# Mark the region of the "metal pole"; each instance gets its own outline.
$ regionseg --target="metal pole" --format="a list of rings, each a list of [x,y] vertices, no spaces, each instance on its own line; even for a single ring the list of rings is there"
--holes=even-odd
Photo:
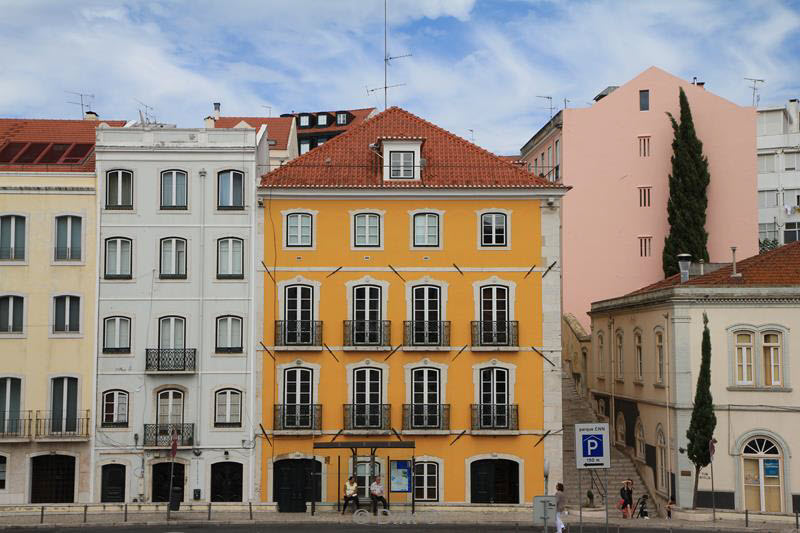
[[[124,522],[127,522],[128,514],[128,505],[129,504],[125,503],[124,508]]]
[[[411,501],[412,505],[412,515],[415,514],[415,457],[416,456],[412,455],[411,468],[411,487],[412,497]]]
[[[171,496],[173,487],[174,461],[174,456],[171,461],[170,474],[170,478],[168,494],[166,520],[169,521],[170,517],[171,500]]]
[[[84,523],[88,522],[87,521],[87,515],[88,505],[84,505],[83,520]]]
[[[372,497],[371,488],[371,483],[373,482],[375,475],[375,453],[376,449],[372,448],[370,451],[370,470],[366,485],[366,489],[367,494],[370,499],[372,504],[371,508],[372,508],[373,515],[377,515],[377,500]]]
[[[609,529],[609,525],[608,502],[609,496],[608,473],[608,468],[605,469],[605,498],[604,496],[605,504],[605,525],[606,533],[608,533]]]
[[[716,514],[714,486],[714,479],[713,458],[712,454],[710,465],[711,463],[711,477],[712,499],[712,521],[716,522]]]
[[[252,505],[252,501],[247,503],[249,503],[249,516],[250,520],[253,520],[253,514]]]
[[[340,507],[341,499],[341,456],[337,454],[337,512],[341,511]]]
[[[390,509],[390,505],[391,483],[391,461],[390,456],[387,455],[388,472],[386,476],[387,485],[385,493],[386,495],[386,506],[387,510]]]
[[[578,478],[578,487],[579,509],[579,533],[582,533],[582,507],[583,495],[581,489],[581,470],[579,469],[577,470]],[[556,532],[559,533],[561,532]]]
[[[746,508],[745,513],[745,517],[746,527],[749,527],[749,512]]]
[[[210,501],[208,504],[208,519],[210,522],[211,518],[212,504]]]
[[[44,506],[41,506],[40,523],[43,523],[44,517],[44,510],[45,510]]]
[[[311,472],[312,491],[311,514],[313,517],[315,514],[315,507],[317,493],[316,488],[316,481],[315,476],[318,474],[315,472]]]

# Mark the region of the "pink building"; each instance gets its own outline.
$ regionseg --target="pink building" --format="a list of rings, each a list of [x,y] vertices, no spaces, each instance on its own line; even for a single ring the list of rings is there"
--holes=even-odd
[[[708,190],[707,229],[709,234],[708,249],[711,262],[730,262],[731,246],[736,246],[739,258],[758,254],[757,215],[756,115],[754,108],[739,106],[704,89],[702,84],[688,82],[652,66],[621,87],[609,87],[595,97],[595,104],[585,109],[565,109],[557,114],[522,147],[521,154],[532,171],[573,188],[563,199],[563,313],[572,313],[588,328],[591,302],[616,297],[663,278],[661,251],[669,228],[666,209],[669,190],[673,132],[666,111],[679,116],[679,87],[683,87],[690,104],[696,130],[709,163],[711,180]]]

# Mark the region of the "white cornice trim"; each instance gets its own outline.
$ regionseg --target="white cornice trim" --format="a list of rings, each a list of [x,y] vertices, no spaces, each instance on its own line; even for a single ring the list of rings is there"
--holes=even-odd
[[[512,199],[560,197],[567,193],[567,188],[536,188],[530,187],[508,188],[481,187],[445,188],[421,187],[399,189],[387,187],[365,188],[361,189],[324,187],[302,188],[272,188],[262,187],[257,190],[260,197],[283,198],[305,198],[312,197],[316,200],[380,197],[387,200],[401,200],[410,198],[429,197],[444,199],[450,198],[459,199],[467,198],[474,199],[476,194],[485,197]]]

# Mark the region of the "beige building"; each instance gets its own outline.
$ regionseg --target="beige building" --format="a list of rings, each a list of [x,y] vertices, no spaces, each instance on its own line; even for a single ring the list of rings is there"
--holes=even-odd
[[[86,121],[0,119],[0,354],[0,503],[89,502],[91,490],[90,441],[92,422],[96,263],[96,186],[94,168],[94,143],[96,115],[89,113]]]
[[[715,501],[717,508],[773,513],[792,513],[800,509],[800,476],[792,464],[792,451],[800,448],[800,430],[796,424],[800,410],[800,393],[793,388],[800,379],[799,367],[792,359],[793,334],[800,329],[800,241],[731,265],[682,265],[683,275],[677,275],[624,296],[592,303],[592,348],[588,379],[591,397],[600,413],[609,416],[614,442],[636,460],[642,477],[661,506],[672,495],[680,507],[692,507],[694,469],[685,452],[701,355],[704,312],[708,318],[712,350],[711,387],[717,421],[714,437],[718,440],[714,462]],[[700,471],[698,505],[706,508],[712,505],[710,467]]]

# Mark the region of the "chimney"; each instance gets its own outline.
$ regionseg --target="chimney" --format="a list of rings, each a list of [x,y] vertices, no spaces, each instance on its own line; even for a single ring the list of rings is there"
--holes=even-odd
[[[204,120],[204,127],[207,129],[211,129],[215,128],[215,119],[210,116],[206,116]]]
[[[93,111],[89,110],[87,110],[84,114],[84,120],[86,120],[97,121],[99,117],[97,113]]]
[[[689,279],[689,274],[691,263],[691,255],[684,253],[677,256],[680,272],[680,282],[683,283],[687,282]]]
[[[704,275],[704,259],[701,259],[699,260],[700,276]]]
[[[735,246],[731,246],[732,256],[732,270],[731,277],[741,277],[742,275],[741,273],[737,273],[736,266],[736,255],[735,255],[737,247]]]
[[[214,112],[213,113],[213,118],[217,121],[220,117],[221,102],[214,102],[213,105]]]

